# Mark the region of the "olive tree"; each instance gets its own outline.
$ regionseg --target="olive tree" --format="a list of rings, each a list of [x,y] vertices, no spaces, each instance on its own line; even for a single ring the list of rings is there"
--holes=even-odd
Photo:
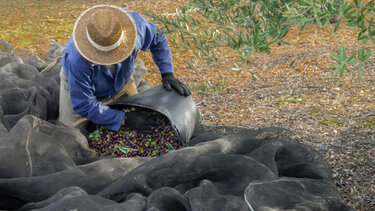
[[[218,61],[221,56],[221,49],[229,47],[243,62],[249,62],[249,58],[255,53],[264,52],[271,55],[271,45],[277,43],[290,45],[284,38],[288,33],[291,26],[297,26],[302,30],[309,24],[314,24],[320,27],[325,27],[330,24],[334,24],[332,33],[335,33],[342,23],[350,26],[359,28],[358,39],[362,43],[352,52],[347,52],[344,46],[340,46],[338,55],[331,53],[331,58],[335,61],[334,72],[342,76],[345,71],[349,71],[348,65],[354,66],[358,72],[358,76],[362,79],[362,71],[364,63],[368,61],[373,52],[365,47],[368,42],[375,43],[374,13],[375,14],[374,0],[370,1],[352,0],[354,1],[338,0],[215,0],[189,0],[187,4],[179,7],[174,14],[155,15],[151,13],[147,14],[160,24],[160,33],[171,34],[171,43],[176,46],[188,49],[193,49],[197,58],[209,62]],[[189,60],[187,67],[191,67],[193,60]]]

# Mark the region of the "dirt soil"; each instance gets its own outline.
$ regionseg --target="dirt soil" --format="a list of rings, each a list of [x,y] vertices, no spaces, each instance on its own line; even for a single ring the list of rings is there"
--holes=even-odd
[[[363,79],[359,80],[355,69],[341,77],[336,76],[330,67],[333,63],[329,56],[332,51],[337,54],[339,45],[343,45],[350,51],[358,45],[356,29],[341,25],[337,33],[332,34],[333,26],[322,28],[308,26],[303,32],[293,28],[286,39],[291,45],[272,46],[272,55],[260,54],[252,56],[250,65],[241,65],[240,69],[232,70],[234,58],[230,49],[223,54],[221,60],[215,64],[207,64],[198,61],[193,70],[186,69],[186,60],[193,58],[192,49],[187,51],[171,46],[176,76],[189,85],[193,91],[193,95],[203,116],[204,123],[208,125],[227,125],[254,128],[273,126],[283,127],[289,130],[292,138],[296,138],[306,144],[313,146],[322,153],[332,167],[334,182],[341,194],[343,201],[357,210],[375,210],[375,55],[372,56],[363,71]],[[63,44],[68,40],[76,19],[82,11],[93,5],[110,3],[120,6],[125,6],[130,10],[138,11],[146,17],[145,11],[149,10],[158,13],[174,13],[179,4],[183,4],[186,0],[95,1],[69,0],[54,1],[50,0],[20,0],[14,1],[0,0],[0,38],[6,40],[16,47],[31,50],[44,59],[51,38]],[[160,83],[160,76],[149,51],[138,55],[144,60],[149,71],[145,78],[153,85]],[[257,76],[257,80],[253,81],[251,71]],[[375,44],[368,44],[368,48],[375,49]],[[294,60],[294,66],[289,67]]]

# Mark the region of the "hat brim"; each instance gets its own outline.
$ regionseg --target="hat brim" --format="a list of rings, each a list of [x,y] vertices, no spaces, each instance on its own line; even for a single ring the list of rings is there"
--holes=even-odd
[[[76,22],[73,31],[73,37],[74,43],[77,49],[82,56],[89,61],[95,64],[105,65],[109,65],[119,63],[123,61],[130,56],[133,51],[134,50],[137,38],[137,30],[134,21],[129,14],[120,8],[115,6],[109,5],[98,5],[88,9],[82,13]],[[94,13],[103,9],[110,9],[119,19],[122,29],[124,32],[124,38],[121,42],[119,46],[115,49],[111,51],[101,51],[94,47],[89,41],[87,37],[87,25],[93,13]]]

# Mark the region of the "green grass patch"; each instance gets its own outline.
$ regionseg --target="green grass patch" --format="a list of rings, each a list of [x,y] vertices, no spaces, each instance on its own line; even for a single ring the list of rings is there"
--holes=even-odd
[[[325,119],[320,121],[319,120],[318,125],[323,126],[329,126],[333,125],[341,127],[346,125],[345,124],[344,122],[333,121]]]
[[[21,40],[19,44],[25,48],[31,44],[32,44],[32,41],[25,39],[23,40]]]
[[[364,124],[364,127],[367,128],[374,128],[375,126],[375,119],[371,118],[368,118]]]
[[[294,97],[296,98],[291,97],[289,98],[284,99],[280,99],[276,102],[279,104],[283,104],[284,102],[299,103],[304,103],[305,101],[306,100],[301,97]]]

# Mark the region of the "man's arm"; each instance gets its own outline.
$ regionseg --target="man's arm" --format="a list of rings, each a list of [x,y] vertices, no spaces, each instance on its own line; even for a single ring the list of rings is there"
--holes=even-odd
[[[150,50],[152,54],[153,59],[156,65],[157,65],[162,76],[162,81],[164,89],[170,90],[174,89],[181,95],[187,96],[191,94],[191,93],[187,86],[186,86],[176,78],[174,77],[173,72],[171,53],[166,36],[163,34],[156,33],[157,27],[154,23],[149,22],[143,18],[140,14],[132,12],[131,14],[137,25],[139,42],[141,43],[141,50],[145,51]]]
[[[71,102],[72,102],[73,110],[77,113],[95,123],[111,130],[118,131],[124,118],[124,112],[114,109],[108,107],[97,101],[95,95],[94,97],[95,88],[91,80],[93,72],[91,65],[85,62],[80,56],[78,52],[74,51],[73,46],[68,44],[66,51],[63,56],[63,68],[66,70],[68,79]]]
[[[135,22],[137,26],[138,40],[137,42],[140,42],[140,49],[144,51],[150,50],[152,54],[153,59],[155,63],[158,67],[161,74],[173,72],[171,52],[165,35],[157,33],[156,32],[157,27],[156,24],[150,22],[144,19],[139,13],[133,12],[129,12]]]

